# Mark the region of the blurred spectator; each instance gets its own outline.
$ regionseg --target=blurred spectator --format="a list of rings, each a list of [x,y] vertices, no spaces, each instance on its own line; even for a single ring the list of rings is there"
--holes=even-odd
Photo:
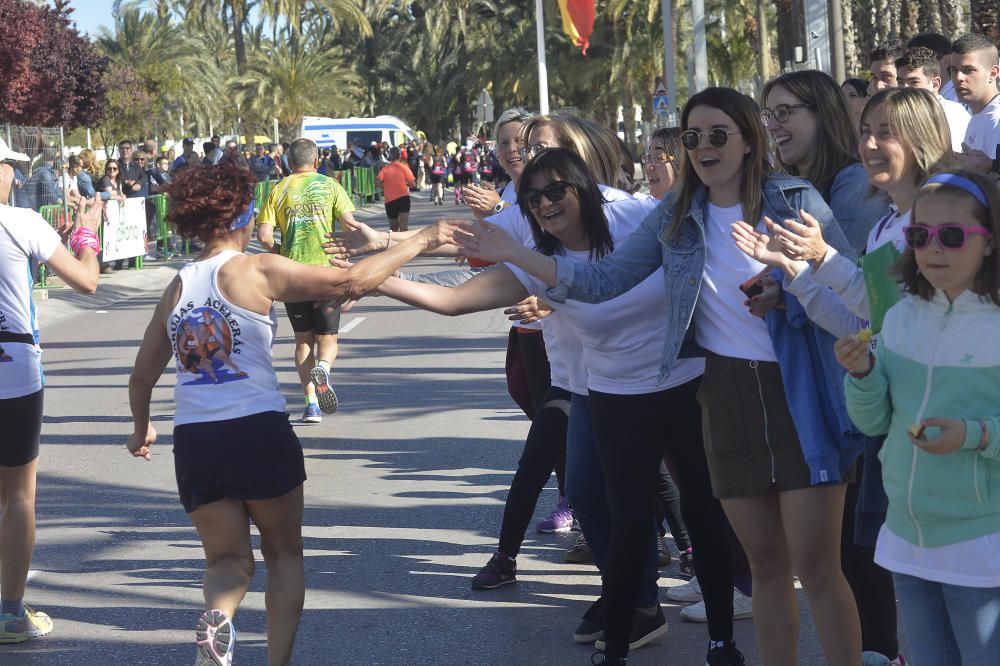
[[[274,160],[264,152],[264,146],[260,144],[255,144],[255,155],[249,159],[248,164],[249,168],[256,178],[260,182],[271,180],[276,171],[276,166]]]
[[[123,140],[118,143],[119,155],[119,163],[123,185],[123,192],[128,197],[144,197],[148,195],[148,182],[145,170],[145,164],[138,164],[134,159],[134,154],[133,144],[128,140]]]
[[[415,177],[415,181],[410,191],[418,191],[421,189],[422,171],[421,167],[422,163],[421,156],[418,145],[416,141],[412,141],[408,146],[406,160],[411,172]]]
[[[223,153],[221,139],[218,135],[211,136],[211,149],[207,143],[203,146],[206,164],[218,165],[223,157]]]
[[[244,156],[240,152],[237,142],[234,140],[227,140],[223,154],[218,163],[220,165],[228,165],[248,168],[248,162]]]
[[[19,198],[19,205],[37,210],[44,205],[48,205],[62,203],[61,190],[55,171],[56,150],[52,148],[43,148],[41,165],[35,168],[26,183],[23,190],[28,196]],[[22,198],[27,205],[22,205]]]
[[[161,154],[157,159],[155,164],[148,172],[151,193],[156,194],[163,193],[171,181],[171,176],[169,172],[169,161],[166,155]]]
[[[286,144],[280,143],[274,145],[273,159],[280,172],[280,178],[286,177],[292,173],[291,169],[289,165],[288,158],[285,152],[287,148]]]
[[[82,197],[89,199],[99,196],[94,184],[94,178],[100,179],[97,169],[97,162],[95,153],[91,149],[86,149],[81,151],[78,157],[81,169],[77,175],[77,181],[78,189]],[[102,200],[107,201],[110,196],[109,192],[100,192]]]
[[[171,168],[171,173],[174,173],[183,168],[197,164],[198,160],[197,154],[194,149],[194,140],[190,138],[185,138],[182,142],[182,154],[175,159]]]
[[[76,155],[70,155],[67,161],[67,165],[62,176],[62,181],[64,197],[70,207],[77,207],[81,197],[78,184],[77,177],[82,170],[81,161]]]
[[[146,139],[143,143],[142,150],[148,154],[151,159],[158,154],[158,148],[156,140],[152,139]]]
[[[110,198],[121,201],[125,199],[124,186],[124,181],[119,163],[116,160],[110,159],[105,162],[103,174],[98,186],[98,191],[110,193]]]

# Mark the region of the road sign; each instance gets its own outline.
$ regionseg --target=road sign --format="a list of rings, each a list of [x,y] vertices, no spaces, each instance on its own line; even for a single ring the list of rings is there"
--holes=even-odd
[[[657,77],[655,84],[654,96],[665,96],[669,95],[667,85],[661,77]]]
[[[654,94],[653,99],[653,111],[654,115],[669,115],[671,111],[671,107],[669,97],[667,94]]]
[[[477,100],[477,124],[482,125],[486,123],[494,121],[494,103],[487,91],[483,88]]]

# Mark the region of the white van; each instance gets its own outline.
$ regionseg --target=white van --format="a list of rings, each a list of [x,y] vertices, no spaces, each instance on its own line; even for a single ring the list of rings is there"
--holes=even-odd
[[[370,146],[372,142],[387,142],[393,146],[403,145],[416,138],[416,134],[408,125],[398,118],[390,115],[384,115],[371,118],[332,118],[308,116],[304,117],[301,125],[300,138],[312,139],[321,149],[335,144],[341,150],[345,150],[348,143],[363,147]]]

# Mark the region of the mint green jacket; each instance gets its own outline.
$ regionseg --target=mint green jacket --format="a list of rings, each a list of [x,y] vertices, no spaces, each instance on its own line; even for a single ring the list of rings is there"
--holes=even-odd
[[[940,291],[930,302],[909,295],[888,311],[876,348],[874,368],[869,375],[859,380],[848,374],[845,379],[848,412],[855,425],[868,436],[888,435],[879,456],[882,463],[883,481],[889,502],[886,525],[897,535],[921,547],[938,547],[1000,532],[1000,308],[967,290],[951,304]],[[965,436],[962,448],[946,455],[933,455],[912,444],[907,433],[910,426],[932,417],[964,419]],[[925,438],[935,438],[940,429],[927,427]],[[982,424],[986,427],[986,447],[978,452],[983,436]]]

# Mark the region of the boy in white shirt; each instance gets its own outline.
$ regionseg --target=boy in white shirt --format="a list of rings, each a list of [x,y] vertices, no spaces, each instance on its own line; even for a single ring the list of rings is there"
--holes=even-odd
[[[953,148],[956,153],[962,152],[962,145],[965,140],[967,129],[971,116],[963,105],[946,99],[940,93],[941,81],[940,62],[933,50],[925,47],[908,48],[903,55],[895,61],[899,87],[923,88],[935,95],[942,107],[949,125]]]
[[[980,35],[970,33],[961,36],[954,42],[950,61],[953,69],[952,77],[959,100],[967,105],[972,114],[967,130],[962,153],[956,156],[960,165],[972,171],[982,173],[990,172],[1000,139],[1000,96],[997,89],[997,80],[1000,75],[1000,55],[996,46],[988,39]]]
[[[918,47],[925,47],[934,52],[938,59],[940,68],[941,84],[938,94],[947,100],[960,103],[956,93],[951,78],[950,56],[952,51],[952,40],[937,32],[926,32],[915,36],[908,41],[906,45],[907,49],[912,49]]]

